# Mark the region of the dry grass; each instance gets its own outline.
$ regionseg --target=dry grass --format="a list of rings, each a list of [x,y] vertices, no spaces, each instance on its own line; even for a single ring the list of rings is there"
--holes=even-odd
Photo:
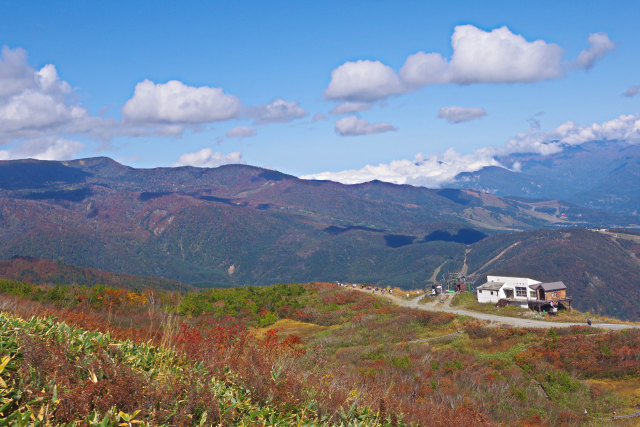
[[[624,380],[614,379],[592,379],[586,380],[589,384],[596,385],[613,392],[622,398],[622,400],[627,406],[627,408],[621,408],[617,411],[619,415],[635,412],[640,405],[640,378],[629,378]]]
[[[329,327],[290,319],[281,319],[268,327],[251,329],[250,332],[258,338],[263,338],[269,330],[276,329],[279,337],[286,337],[290,335],[295,335],[304,339],[323,331],[329,329]]]
[[[409,300],[415,298],[424,294],[426,292],[423,290],[405,290],[398,288],[394,288],[393,291],[393,295],[401,297],[401,298]]]

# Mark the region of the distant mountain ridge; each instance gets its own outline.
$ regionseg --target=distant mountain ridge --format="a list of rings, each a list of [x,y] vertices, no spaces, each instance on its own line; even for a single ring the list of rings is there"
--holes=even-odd
[[[604,210],[617,215],[629,215],[638,216],[640,212],[640,145],[619,141],[593,141],[565,149],[561,152],[549,155],[529,154],[514,154],[497,158],[500,162],[513,170],[493,166],[484,168],[476,172],[468,172],[459,174],[450,186],[457,188],[473,188],[501,196],[514,196],[534,198],[563,200],[580,206]]]
[[[103,285],[122,288],[142,290],[148,287],[165,290],[185,291],[193,289],[191,287],[169,279],[154,277],[144,277],[125,274],[118,274],[106,271],[86,267],[82,268],[70,265],[59,261],[47,260],[29,257],[16,256],[8,260],[0,260],[0,278],[26,282],[41,285],[75,285],[88,286]]]
[[[405,287],[420,287],[437,279],[438,273],[463,269],[466,257],[490,252],[480,249],[486,241],[495,241],[504,248],[520,231],[541,228],[620,226],[632,225],[627,218],[554,200],[536,200],[498,196],[472,189],[431,189],[373,181],[356,185],[345,185],[329,181],[307,181],[272,170],[243,165],[227,165],[211,169],[194,167],[138,169],[124,166],[108,158],[93,158],[62,162],[29,160],[0,161],[0,259],[27,256],[122,274],[159,277],[196,286],[260,285],[280,282],[341,281],[367,282]]]

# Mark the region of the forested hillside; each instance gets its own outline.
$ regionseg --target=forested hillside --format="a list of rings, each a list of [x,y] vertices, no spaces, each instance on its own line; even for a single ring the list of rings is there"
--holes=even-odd
[[[74,266],[58,261],[47,260],[28,257],[16,256],[8,260],[0,260],[0,278],[39,284],[55,285],[59,284],[70,285],[83,285],[87,286],[104,285],[132,289],[144,289],[149,287],[162,290],[176,290],[185,291],[191,289],[191,287],[172,280],[156,277],[135,276],[128,274],[119,274],[87,267]]]
[[[622,233],[605,233],[582,229],[568,229],[566,230],[540,230],[509,235],[492,236],[474,245],[468,255],[469,272],[473,271],[476,284],[483,282],[488,274],[530,277],[542,281],[563,281],[568,287],[568,294],[574,297],[573,305],[578,309],[625,319],[640,320],[640,308],[637,303],[640,299],[640,261],[637,255],[639,251],[638,236]]]
[[[229,165],[217,168],[174,168],[132,169],[104,157],[65,162],[38,161],[34,160],[0,161],[0,259],[23,256],[62,261],[69,264],[120,273],[161,277],[200,286],[273,283],[283,281],[336,280],[387,282],[406,287],[422,286],[442,263],[457,263],[463,258],[465,244],[472,244],[493,233],[547,226],[564,227],[573,224],[607,223],[624,225],[624,219],[555,201],[530,201],[501,198],[473,190],[436,190],[374,181],[358,185],[346,185],[325,181],[307,181],[277,172],[243,165]]]

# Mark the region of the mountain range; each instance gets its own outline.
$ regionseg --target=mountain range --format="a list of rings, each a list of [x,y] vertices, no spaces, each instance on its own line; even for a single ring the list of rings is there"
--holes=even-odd
[[[496,158],[501,164],[509,166],[511,169],[494,166],[484,168],[476,172],[467,172],[459,174],[450,186],[457,188],[473,188],[501,196],[514,196],[545,199],[558,199],[584,207],[599,209],[618,215],[629,215],[638,216],[640,212],[640,145],[621,141],[592,141],[579,145],[566,147],[560,152],[548,155],[532,154],[513,154]]]
[[[438,280],[443,272],[465,270],[478,281],[481,274],[512,271],[547,280],[562,280],[578,289],[586,289],[595,274],[602,288],[613,288],[625,275],[631,293],[638,289],[638,262],[631,247],[613,244],[616,249],[609,258],[596,256],[604,246],[588,246],[585,241],[613,237],[576,228],[632,227],[636,218],[631,211],[609,212],[553,199],[529,199],[492,194],[475,189],[431,189],[373,181],[356,185],[345,185],[329,181],[307,181],[275,171],[244,165],[228,165],[210,169],[190,167],[143,169],[127,167],[107,158],[92,158],[64,162],[28,160],[0,161],[0,260],[27,256],[122,274],[159,277],[171,280],[164,285],[173,288],[175,281],[196,286],[218,286],[340,280],[418,288]],[[616,296],[604,292],[606,303],[583,297],[576,307],[628,317],[640,315],[629,307],[614,311]],[[548,242],[568,240],[563,235],[581,236],[581,242],[558,247],[567,261],[563,268],[548,269],[556,254],[536,234],[541,227],[548,236]],[[523,241],[519,248],[529,248],[514,265],[495,255],[511,247],[515,241]],[[568,267],[586,257],[586,252],[594,254],[589,278]],[[607,273],[617,263],[621,270],[616,274]],[[524,262],[535,256],[540,262]],[[566,249],[578,245],[579,251]]]

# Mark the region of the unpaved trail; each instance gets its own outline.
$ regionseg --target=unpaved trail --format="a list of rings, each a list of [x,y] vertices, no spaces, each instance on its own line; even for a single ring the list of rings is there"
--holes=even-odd
[[[431,302],[424,304],[419,303],[422,298],[429,297],[424,295],[409,300],[390,294],[384,294],[383,296],[399,306],[428,311],[448,312],[454,314],[468,316],[489,322],[488,326],[499,327],[503,325],[522,328],[561,328],[573,326],[585,326],[585,323],[569,322],[552,322],[540,320],[528,319],[504,316],[475,312],[450,306],[452,297],[448,297],[445,303],[440,303],[438,296]],[[619,330],[636,328],[640,328],[640,324],[621,324],[593,323],[591,326],[609,330]],[[369,290],[359,289],[353,289],[360,292],[371,293]]]
[[[437,278],[437,276],[442,268],[447,262],[446,259],[444,262],[435,269],[432,275],[429,280],[434,283],[436,282]]]
[[[466,276],[468,272],[468,268],[467,259],[469,252],[470,254],[471,249],[467,247],[466,249],[465,247],[465,252],[462,270],[461,269],[461,274],[464,276]]]
[[[469,275],[471,276],[475,275],[477,272],[481,271],[488,266],[499,259],[508,251],[519,244],[520,244],[520,241],[518,241],[509,246],[502,251],[497,255],[488,261]],[[465,263],[466,261],[466,255],[465,257]]]

